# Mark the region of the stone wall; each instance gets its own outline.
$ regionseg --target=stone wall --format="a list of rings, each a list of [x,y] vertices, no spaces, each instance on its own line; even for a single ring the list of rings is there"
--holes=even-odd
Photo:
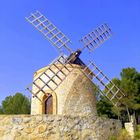
[[[4,116],[0,116],[0,140],[109,140],[109,136],[112,135],[117,135],[119,131],[121,128],[121,124],[119,121],[115,120],[111,120],[103,118],[96,117],[77,117],[71,116],[41,115],[13,115],[14,116],[10,115],[9,116],[3,115]]]

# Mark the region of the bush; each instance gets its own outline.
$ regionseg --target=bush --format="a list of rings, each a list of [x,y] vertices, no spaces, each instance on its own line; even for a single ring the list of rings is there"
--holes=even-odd
[[[137,125],[137,131],[136,131],[134,136],[135,138],[135,140],[140,140],[140,125]]]
[[[140,133],[140,125],[137,125],[137,131],[139,131]]]
[[[132,140],[132,138],[131,137],[125,129],[121,129],[123,130],[121,131],[119,137],[118,136],[117,140]]]
[[[117,137],[113,136],[111,136],[109,140],[132,140],[132,139],[129,135],[127,131],[124,129],[123,128]]]
[[[116,140],[118,139],[114,136],[111,136],[109,140]]]
[[[134,136],[135,138],[135,140],[140,140],[140,131],[136,131]]]

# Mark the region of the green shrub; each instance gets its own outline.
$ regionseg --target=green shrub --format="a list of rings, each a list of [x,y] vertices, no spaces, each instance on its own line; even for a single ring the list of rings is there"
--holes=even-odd
[[[134,135],[135,139],[136,140],[140,140],[140,125],[137,125],[137,130]]]
[[[139,131],[140,133],[140,125],[137,125],[137,131]]]
[[[132,138],[131,137],[125,129],[121,129],[123,130],[121,131],[119,136],[118,136],[117,140],[132,140]]]
[[[137,131],[135,133],[135,140],[140,140],[140,125],[137,125]]]
[[[132,139],[129,135],[127,131],[124,129],[122,129],[120,133],[119,133],[117,137],[113,136],[111,136],[109,140],[132,140]]]
[[[136,139],[140,140],[140,131],[136,131],[134,136],[136,140],[138,140]]]
[[[114,136],[111,136],[109,140],[116,140],[118,139]]]

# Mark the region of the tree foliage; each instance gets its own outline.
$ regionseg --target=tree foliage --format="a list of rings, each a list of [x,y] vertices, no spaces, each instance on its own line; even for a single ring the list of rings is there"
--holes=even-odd
[[[15,95],[6,97],[5,100],[2,101],[2,105],[0,107],[0,114],[29,114],[30,112],[30,101],[27,97],[20,93],[16,93]]]
[[[112,111],[113,105],[112,104],[107,98],[102,96],[100,100],[97,104],[97,111],[99,116],[104,116],[105,117],[117,119],[117,115]]]
[[[116,78],[113,78],[112,81],[114,83],[125,93],[126,97],[122,99],[122,101],[124,105],[117,108],[110,104],[108,100],[105,99],[105,97],[102,97],[100,101],[97,104],[97,108],[100,115],[105,115],[106,113],[108,117],[112,118],[116,118],[117,115],[123,117],[124,120],[126,120],[126,114],[130,114],[130,115],[134,113],[136,114],[136,116],[140,114],[140,73],[135,70],[137,69],[133,68],[123,68],[120,74],[120,79]],[[106,111],[109,110],[111,111]]]

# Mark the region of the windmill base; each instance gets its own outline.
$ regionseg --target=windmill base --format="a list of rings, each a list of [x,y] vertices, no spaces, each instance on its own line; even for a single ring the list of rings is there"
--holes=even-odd
[[[108,140],[110,136],[116,136],[119,132],[121,128],[121,124],[119,120],[108,119],[96,117],[73,116],[51,115],[1,115],[0,118],[0,139],[3,140]]]

